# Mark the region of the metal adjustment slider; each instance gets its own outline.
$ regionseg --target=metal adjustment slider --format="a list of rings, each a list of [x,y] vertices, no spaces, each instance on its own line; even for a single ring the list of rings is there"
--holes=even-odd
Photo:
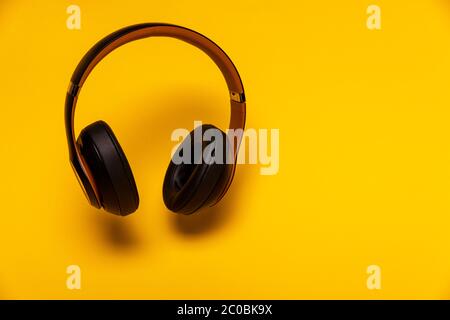
[[[237,102],[241,103],[245,102],[245,95],[246,94],[237,92],[231,91],[230,92],[230,96],[231,100]]]

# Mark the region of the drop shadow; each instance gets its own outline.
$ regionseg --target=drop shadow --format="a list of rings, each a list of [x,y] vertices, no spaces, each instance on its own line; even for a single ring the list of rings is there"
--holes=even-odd
[[[96,229],[100,231],[101,237],[112,247],[121,251],[128,251],[133,250],[137,248],[141,245],[141,241],[135,228],[132,226],[131,221],[127,221],[127,219],[118,216],[114,216],[110,214],[105,214],[104,212],[100,212],[100,214],[94,214],[93,222],[96,226]]]
[[[190,237],[204,235],[224,227],[237,217],[238,215],[244,213],[239,210],[239,204],[242,200],[242,191],[250,173],[250,170],[245,170],[245,166],[238,166],[232,184],[223,199],[213,207],[204,208],[197,212],[191,215],[173,214],[170,218],[172,226],[176,231],[184,236]]]
[[[120,217],[116,217],[112,216],[104,217],[97,217],[97,222],[103,229],[105,236],[114,247],[124,249],[128,249],[136,247],[140,242],[136,232],[128,222]]]
[[[184,235],[191,236],[201,235],[216,229],[225,224],[230,219],[233,212],[233,205],[229,200],[224,203],[219,202],[216,206],[205,208],[196,213],[190,215],[174,214],[171,218],[172,225],[176,231]]]

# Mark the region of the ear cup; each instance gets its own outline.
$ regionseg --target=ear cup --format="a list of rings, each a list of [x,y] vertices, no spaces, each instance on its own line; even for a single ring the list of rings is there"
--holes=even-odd
[[[101,204],[106,211],[123,216],[133,212],[139,207],[139,198],[134,178],[129,164],[124,153],[111,128],[103,121],[97,121],[82,130],[77,141],[82,155],[90,169],[98,189]]]
[[[230,158],[228,138],[224,132],[212,125],[203,125],[194,129],[182,143],[174,155],[168,167],[165,177],[163,187],[163,199],[165,204],[168,209],[174,212],[186,214],[191,214],[203,207],[215,204],[222,193],[233,173],[233,164],[226,160]],[[208,131],[214,133],[213,137],[208,141],[203,141],[203,134]],[[196,141],[196,137],[200,137],[200,141]],[[221,142],[215,140],[221,138]],[[184,161],[180,162],[181,157]],[[184,154],[187,152],[191,154]]]

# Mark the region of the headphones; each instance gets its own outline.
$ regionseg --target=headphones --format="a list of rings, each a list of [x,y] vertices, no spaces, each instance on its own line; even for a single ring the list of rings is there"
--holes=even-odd
[[[160,23],[144,23],[123,28],[107,36],[94,45],[84,56],[74,72],[66,95],[65,108],[65,125],[71,165],[90,204],[97,208],[103,208],[110,213],[125,216],[136,211],[139,205],[139,197],[133,174],[124,152],[110,127],[103,121],[97,121],[84,128],[76,140],[74,130],[74,113],[80,89],[95,66],[106,56],[115,49],[129,42],[149,37],[170,37],[184,41],[200,49],[208,55],[220,69],[226,81],[230,93],[231,111],[229,129],[243,130],[245,126],[246,108],[244,89],[238,71],[228,56],[218,45],[198,32],[176,25]],[[215,205],[224,196],[232,181],[236,165],[237,153],[243,135],[235,135],[233,139],[233,163],[204,161],[177,164],[172,157],[165,176],[163,186],[163,199],[167,208],[175,213],[191,214],[203,207]],[[203,125],[194,129],[182,142],[178,150],[195,149],[194,136],[210,129],[218,130],[226,142],[230,142],[226,133],[212,125]],[[209,145],[201,141],[201,150],[205,150]]]

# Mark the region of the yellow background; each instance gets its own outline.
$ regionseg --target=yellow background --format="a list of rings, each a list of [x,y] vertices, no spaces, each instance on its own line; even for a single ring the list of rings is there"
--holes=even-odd
[[[0,99],[1,211],[0,234],[0,298],[204,298],[376,298],[450,298],[450,2],[442,0],[400,1],[375,0],[311,1],[37,1],[2,0],[0,4]],[[131,162],[141,198],[139,212],[123,219],[89,207],[69,166],[63,119],[64,98],[71,74],[81,57],[97,40],[121,27],[138,22],[171,22],[195,29],[214,40],[230,55],[241,73],[248,100],[248,128],[280,128],[280,171],[275,176],[260,176],[260,165],[240,165],[230,191],[218,206],[187,218],[168,212],[162,201],[162,182],[173,145],[169,134],[177,127],[192,129],[194,119],[226,128],[229,116],[227,92],[222,75],[201,51],[173,39],[151,39],[135,42],[112,53],[95,69],[83,88],[78,106],[76,131],[100,118],[110,123]],[[382,267],[382,290],[369,291],[366,286],[366,267],[374,263]],[[81,7],[82,30],[73,32],[66,28],[66,8],[73,2]],[[378,4],[382,11],[382,31],[371,31],[366,28],[367,5]],[[67,265],[78,264],[82,272],[82,290],[66,289]]]

